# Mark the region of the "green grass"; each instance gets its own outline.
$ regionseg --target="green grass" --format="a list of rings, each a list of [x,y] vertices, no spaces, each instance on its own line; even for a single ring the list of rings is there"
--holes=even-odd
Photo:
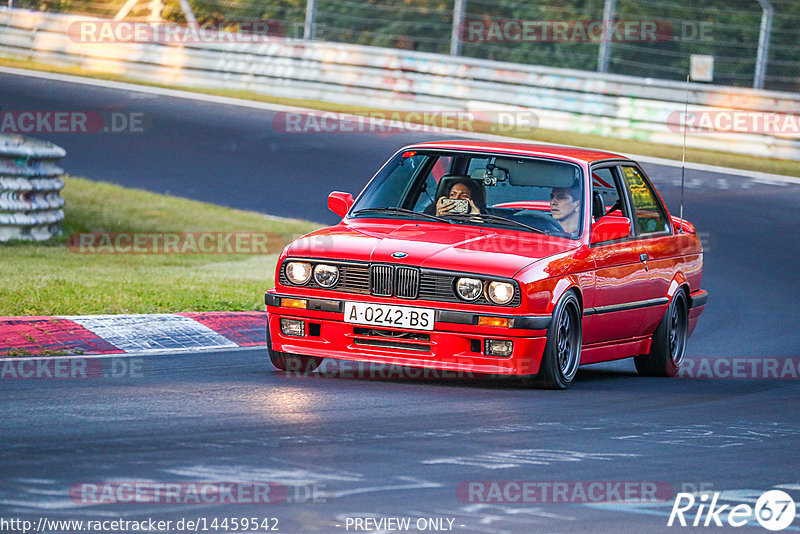
[[[70,251],[66,245],[68,235],[79,232],[267,232],[281,234],[282,241],[269,249],[277,249],[292,238],[315,229],[318,225],[304,221],[273,218],[262,214],[231,209],[200,202],[66,176],[62,195],[66,201],[64,235],[44,244],[17,242],[0,246],[0,271],[3,275],[0,305],[0,316],[138,313],[264,310],[263,292],[272,285],[277,254],[89,254]]]
[[[249,91],[200,88],[159,84],[133,79],[119,75],[88,70],[76,67],[45,64],[9,58],[0,58],[0,65],[19,68],[80,76],[195,92],[241,99],[330,111],[358,114],[369,114],[380,110],[359,106],[345,105],[314,100],[298,99],[271,96]],[[615,139],[595,135],[542,129],[535,130],[517,135],[505,134],[511,137],[518,137],[522,139],[587,147],[617,152],[680,160],[682,155],[682,147],[657,144],[643,141]],[[794,176],[800,176],[800,161],[796,161],[753,156],[687,147],[685,161],[690,162]]]

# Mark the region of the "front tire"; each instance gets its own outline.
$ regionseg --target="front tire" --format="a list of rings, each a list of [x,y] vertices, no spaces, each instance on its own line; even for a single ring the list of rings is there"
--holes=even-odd
[[[673,298],[657,328],[653,336],[649,354],[636,356],[634,360],[637,371],[641,376],[658,377],[673,377],[677,375],[680,365],[684,358],[688,335],[688,307],[685,292],[681,289]]]
[[[547,334],[547,340],[538,374],[532,379],[526,381],[528,385],[542,389],[565,389],[572,381],[577,371],[580,362],[582,339],[582,315],[579,301],[574,292],[570,291],[563,296],[555,308],[552,321]]]

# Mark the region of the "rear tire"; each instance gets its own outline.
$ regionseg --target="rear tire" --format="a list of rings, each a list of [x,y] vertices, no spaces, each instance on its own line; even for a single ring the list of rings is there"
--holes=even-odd
[[[270,359],[273,365],[278,369],[282,371],[298,372],[303,373],[309,373],[315,370],[320,366],[324,359],[320,357],[305,356],[282,352],[273,350],[269,332],[269,326],[267,326],[267,348]]]
[[[579,301],[574,292],[570,291],[564,295],[558,303],[553,313],[552,321],[547,334],[547,340],[538,374],[531,378],[525,380],[526,385],[532,386],[540,389],[564,389],[572,382],[580,362],[582,338],[582,315]]]
[[[645,355],[636,356],[634,360],[637,371],[641,376],[656,377],[673,377],[677,375],[680,365],[684,358],[688,333],[688,307],[686,295],[683,290],[679,290],[673,298],[653,335],[650,351]]]

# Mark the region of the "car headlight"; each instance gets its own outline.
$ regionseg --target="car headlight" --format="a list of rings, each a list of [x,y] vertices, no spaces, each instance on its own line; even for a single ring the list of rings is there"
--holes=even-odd
[[[495,303],[501,305],[509,303],[514,298],[514,287],[511,283],[494,281],[488,285],[487,294],[490,300]]]
[[[312,274],[311,264],[304,262],[288,262],[285,267],[285,273],[290,282],[297,285],[303,285],[308,282]]]
[[[480,280],[472,278],[458,278],[455,286],[456,292],[461,299],[468,301],[473,301],[478,299],[481,295],[483,291],[483,282]]]
[[[317,264],[313,270],[314,281],[322,287],[329,288],[335,286],[339,278],[339,270],[336,266],[324,264]]]

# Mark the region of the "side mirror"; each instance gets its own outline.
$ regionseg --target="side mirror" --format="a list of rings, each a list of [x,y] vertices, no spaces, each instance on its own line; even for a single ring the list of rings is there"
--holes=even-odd
[[[332,191],[328,197],[328,208],[334,213],[343,218],[344,218],[347,213],[354,203],[354,199],[352,194],[339,191]]]
[[[593,244],[601,242],[617,240],[629,237],[631,233],[631,222],[629,218],[618,216],[608,215],[602,217],[592,225],[590,237],[590,243]]]

